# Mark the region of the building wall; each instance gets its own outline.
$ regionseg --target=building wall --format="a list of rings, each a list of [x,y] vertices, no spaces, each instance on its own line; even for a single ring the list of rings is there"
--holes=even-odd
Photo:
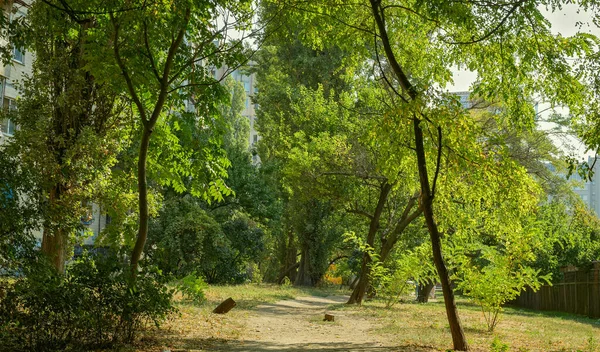
[[[244,108],[241,114],[249,120],[250,130],[248,144],[251,149],[261,138],[256,129],[256,111],[257,105],[253,103],[253,96],[257,93],[256,74],[249,74],[243,69],[237,69],[230,73],[230,70],[225,66],[214,71],[214,77],[217,79],[222,79],[225,75],[230,74],[233,79],[243,85],[246,96]],[[256,154],[253,158],[254,162],[258,162],[259,160]],[[253,64],[251,61],[249,65]]]
[[[17,52],[13,51],[13,55],[16,54],[10,64],[5,65],[0,61],[0,109],[13,109],[17,107],[18,99],[18,85],[22,83],[25,76],[31,74],[34,55],[30,52],[18,50]],[[27,2],[23,1],[1,1],[1,6],[5,16],[12,20],[17,16],[24,16],[27,12]],[[0,146],[8,142],[18,127],[11,120],[0,118]],[[41,229],[34,232],[35,236],[40,242],[42,237],[42,230]],[[0,45],[4,46],[8,42],[7,38],[0,37]]]
[[[598,162],[597,162],[593,169],[596,173],[592,179],[592,181],[583,181],[578,174],[575,173],[569,178],[580,183],[580,186],[574,187],[573,189],[575,193],[579,195],[584,203],[591,209],[595,211],[596,215],[600,215],[600,183],[598,171],[599,171]],[[588,157],[588,163],[591,167],[594,161],[594,157]]]
[[[17,54],[9,65],[4,65],[0,62],[0,107],[5,108],[15,108],[18,101],[18,93],[17,86],[22,83],[23,78],[32,71],[32,62],[34,58],[33,54],[29,52],[24,52],[20,50],[14,50],[12,54]],[[2,5],[3,12],[11,19],[17,16],[24,16],[27,12],[27,7],[21,1],[13,3],[5,0]],[[5,143],[12,135],[15,127],[13,122],[4,118],[0,123],[0,145]],[[0,38],[0,45],[6,45],[7,41],[6,38]]]

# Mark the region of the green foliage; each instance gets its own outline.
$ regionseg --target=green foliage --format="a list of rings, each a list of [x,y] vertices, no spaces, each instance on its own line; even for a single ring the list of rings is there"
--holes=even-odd
[[[197,276],[195,273],[191,273],[180,280],[177,285],[177,290],[182,293],[183,297],[198,303],[202,303],[206,300],[205,291],[208,287],[208,285],[201,276]]]
[[[510,348],[508,344],[501,341],[498,337],[499,336],[495,336],[494,339],[491,344],[490,348],[490,352],[508,352]]]
[[[248,263],[256,262],[264,250],[264,231],[260,228],[256,226],[256,223],[243,214],[239,213],[228,220],[221,224],[221,233],[212,236],[204,242],[204,247],[205,255],[201,264],[201,270],[209,283],[242,283],[248,278],[247,267]]]
[[[532,248],[526,248],[525,242],[518,242],[508,247],[504,246],[503,250],[487,246],[479,246],[464,250],[454,247],[453,260],[457,260],[456,264],[460,269],[460,274],[456,275],[457,287],[462,290],[464,294],[474,300],[476,304],[480,305],[490,333],[496,327],[503,305],[515,299],[527,286],[537,291],[543,282],[549,282],[550,275],[541,275],[540,270],[527,266],[531,262]]]
[[[282,279],[281,287],[286,288],[288,288],[292,286],[292,283],[288,276],[285,276],[283,280]]]
[[[264,251],[264,231],[252,220],[242,212],[225,213],[209,212],[202,207],[207,205],[200,200],[189,195],[181,196],[170,193],[165,201],[158,217],[151,221],[148,242],[148,261],[158,266],[165,274],[177,277],[184,277],[194,273],[200,273],[210,283],[242,283],[248,278],[247,267],[258,260]]]
[[[561,266],[573,265],[583,269],[591,267],[593,261],[600,258],[600,222],[596,214],[591,210],[576,196],[555,198],[540,207],[536,217],[537,223],[543,236],[543,240],[538,241],[536,252],[537,256],[533,267],[543,270],[542,272],[551,274],[553,281],[558,282],[562,279]]]
[[[25,16],[9,24],[7,36],[9,40],[3,44],[11,48],[16,46],[35,52],[30,75],[24,74],[19,81],[14,82],[20,96],[17,100],[18,109],[4,109],[0,118],[8,117],[19,126],[13,137],[8,140],[2,151],[18,159],[19,166],[34,176],[35,183],[31,186],[39,194],[29,198],[28,203],[39,202],[34,206],[41,210],[43,229],[47,239],[53,237],[59,245],[41,248],[52,257],[56,257],[55,266],[60,269],[66,259],[59,253],[70,253],[76,238],[84,230],[80,219],[89,212],[90,204],[107,186],[111,171],[116,162],[116,156],[128,143],[129,121],[131,116],[125,108],[127,103],[114,91],[95,80],[82,54],[88,39],[88,29],[59,10],[42,2],[32,2]]]
[[[34,231],[39,228],[43,216],[40,197],[36,187],[36,174],[34,170],[20,167],[18,158],[6,152],[4,147],[0,145],[0,225],[0,271],[0,275],[10,275],[22,270],[24,266],[33,255],[33,249],[35,244]]]
[[[166,199],[157,217],[151,220],[148,241],[148,252],[149,260],[160,268],[165,274],[177,277],[183,277],[200,270],[200,267],[206,259],[203,254],[205,253],[204,243],[209,241],[213,238],[220,236],[221,230],[219,224],[202,209],[198,200],[188,195],[183,197],[172,195]]]
[[[92,256],[86,254],[69,264],[65,275],[58,274],[42,260],[31,267],[23,277],[18,278],[6,288],[6,295],[0,302],[0,343],[2,348],[14,351],[55,351],[68,349],[85,350],[104,348],[117,344],[133,342],[136,335],[150,323],[158,326],[173,310],[171,303],[172,292],[162,283],[160,274],[155,270],[148,268],[138,274],[138,278],[134,284],[131,283],[128,268],[119,256],[113,254]]]
[[[387,262],[384,275],[375,280],[375,285],[378,287],[377,292],[385,299],[387,308],[391,307],[398,301],[401,296],[415,291],[415,286],[437,281],[437,273],[430,256],[431,251],[429,242],[426,243],[411,249],[402,248],[397,257]]]

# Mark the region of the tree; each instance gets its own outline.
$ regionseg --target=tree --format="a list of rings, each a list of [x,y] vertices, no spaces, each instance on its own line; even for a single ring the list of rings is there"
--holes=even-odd
[[[76,230],[82,230],[81,220],[89,211],[89,205],[101,183],[107,176],[126,135],[122,125],[127,116],[117,95],[105,84],[97,80],[90,70],[86,48],[90,41],[91,23],[78,21],[61,11],[42,2],[34,2],[27,11],[27,15],[10,23],[8,27],[10,54],[14,45],[36,53],[31,75],[20,82],[19,110],[7,112],[11,119],[20,126],[7,147],[7,152],[21,160],[19,167],[39,173],[36,186],[44,195],[43,199],[44,205],[42,252],[48,256],[56,270],[62,274]],[[5,63],[11,59],[4,55]]]
[[[595,37],[580,33],[570,38],[552,35],[537,2],[506,2],[476,3],[448,1],[418,1],[410,4],[393,1],[370,0],[367,4],[361,3],[327,1],[295,4],[293,12],[283,20],[304,23],[307,30],[304,39],[319,48],[329,41],[335,41],[348,51],[362,54],[381,68],[380,79],[396,96],[394,107],[398,117],[395,129],[400,130],[412,125],[412,139],[410,143],[414,148],[420,186],[420,202],[430,235],[434,260],[443,289],[445,303],[455,350],[468,349],[455,304],[448,271],[442,253],[442,233],[438,224],[434,203],[442,181],[442,170],[464,163],[472,168],[483,160],[491,168],[497,160],[492,154],[481,157],[475,134],[465,134],[465,129],[473,125],[470,117],[453,96],[443,89],[452,79],[451,67],[463,67],[478,73],[478,80],[473,86],[473,93],[487,101],[500,102],[501,108],[494,117],[499,121],[524,128],[531,127],[534,118],[533,99],[539,96],[553,106],[565,105],[577,113],[583,111],[585,89],[567,60],[571,56],[591,55]],[[581,7],[594,6],[585,2]]]
[[[249,1],[227,1],[209,2],[194,0],[181,0],[171,2],[115,1],[80,4],[62,2],[55,6],[81,21],[96,23],[95,38],[98,44],[94,49],[91,64],[100,80],[111,83],[116,92],[124,92],[132,102],[139,120],[139,151],[137,159],[137,179],[139,215],[139,227],[131,257],[131,269],[134,277],[146,242],[149,217],[148,194],[148,172],[160,184],[172,186],[175,190],[182,191],[189,187],[192,194],[214,200],[221,200],[229,191],[223,180],[226,175],[227,158],[217,149],[190,147],[177,138],[178,119],[190,119],[201,129],[219,130],[223,120],[219,116],[218,103],[229,98],[218,82],[221,77],[215,78],[211,71],[223,64],[234,67],[245,60],[245,49],[240,40],[231,40],[227,31],[231,29],[245,30],[249,28],[252,13]],[[194,180],[187,188],[185,182],[190,176]],[[209,137],[209,143],[215,144],[218,137]],[[157,151],[155,155],[161,162],[152,159],[153,151]],[[161,136],[150,143],[153,135]]]

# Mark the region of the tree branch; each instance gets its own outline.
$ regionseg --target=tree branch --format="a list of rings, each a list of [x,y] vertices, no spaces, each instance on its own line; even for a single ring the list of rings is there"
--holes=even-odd
[[[477,43],[486,40],[500,29],[508,19],[525,0],[516,2],[513,6],[497,25],[490,31],[478,39],[474,39],[470,41],[465,41],[451,42],[447,44],[460,45],[465,45]]]
[[[434,174],[434,178],[432,184],[431,196],[432,200],[435,195],[436,186],[438,177],[440,170],[442,151],[442,129],[439,125],[437,128],[438,136],[438,149],[437,154],[436,169]]]
[[[113,44],[114,54],[118,65],[121,70],[131,96],[141,116],[144,126],[148,121],[147,116],[145,108],[140,99],[134,87],[132,80],[122,59],[119,50],[119,33],[120,25],[115,19],[114,15],[111,12],[110,17],[111,21],[114,27],[114,31]]]
[[[150,62],[152,70],[159,84],[161,79],[157,69],[155,61],[150,48],[148,37],[148,32],[147,23],[148,22],[144,21],[144,40],[146,49],[148,53],[148,58]]]
[[[354,209],[348,208],[347,207],[346,212],[364,216],[371,220],[373,220],[373,215],[372,215],[361,209]]]

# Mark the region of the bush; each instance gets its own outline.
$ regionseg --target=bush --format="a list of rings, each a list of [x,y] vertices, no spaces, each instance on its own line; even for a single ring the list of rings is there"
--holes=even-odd
[[[0,350],[23,351],[84,350],[109,347],[116,344],[132,342],[138,332],[149,323],[160,324],[173,310],[171,303],[172,291],[168,290],[161,282],[159,273],[151,270],[140,272],[134,284],[130,281],[129,268],[115,255],[100,256],[94,257],[86,255],[68,265],[65,275],[58,275],[48,264],[40,262],[26,272],[24,277],[17,279],[6,287],[6,294],[0,303]]]
[[[203,303],[206,299],[204,292],[204,290],[208,288],[208,284],[204,281],[202,277],[198,276],[194,273],[192,273],[183,278],[177,285],[177,290],[181,292],[184,297],[197,303]]]
[[[462,276],[457,282],[457,288],[461,290],[477,304],[481,306],[482,312],[488,326],[488,331],[492,332],[498,323],[504,304],[513,300],[528,286],[535,291],[542,285],[542,281],[549,282],[549,275],[541,276],[540,271],[525,265],[515,259],[521,257],[505,253],[490,247],[481,247],[480,256],[476,259],[487,264],[485,265],[472,265],[472,258],[463,257],[461,263]]]

